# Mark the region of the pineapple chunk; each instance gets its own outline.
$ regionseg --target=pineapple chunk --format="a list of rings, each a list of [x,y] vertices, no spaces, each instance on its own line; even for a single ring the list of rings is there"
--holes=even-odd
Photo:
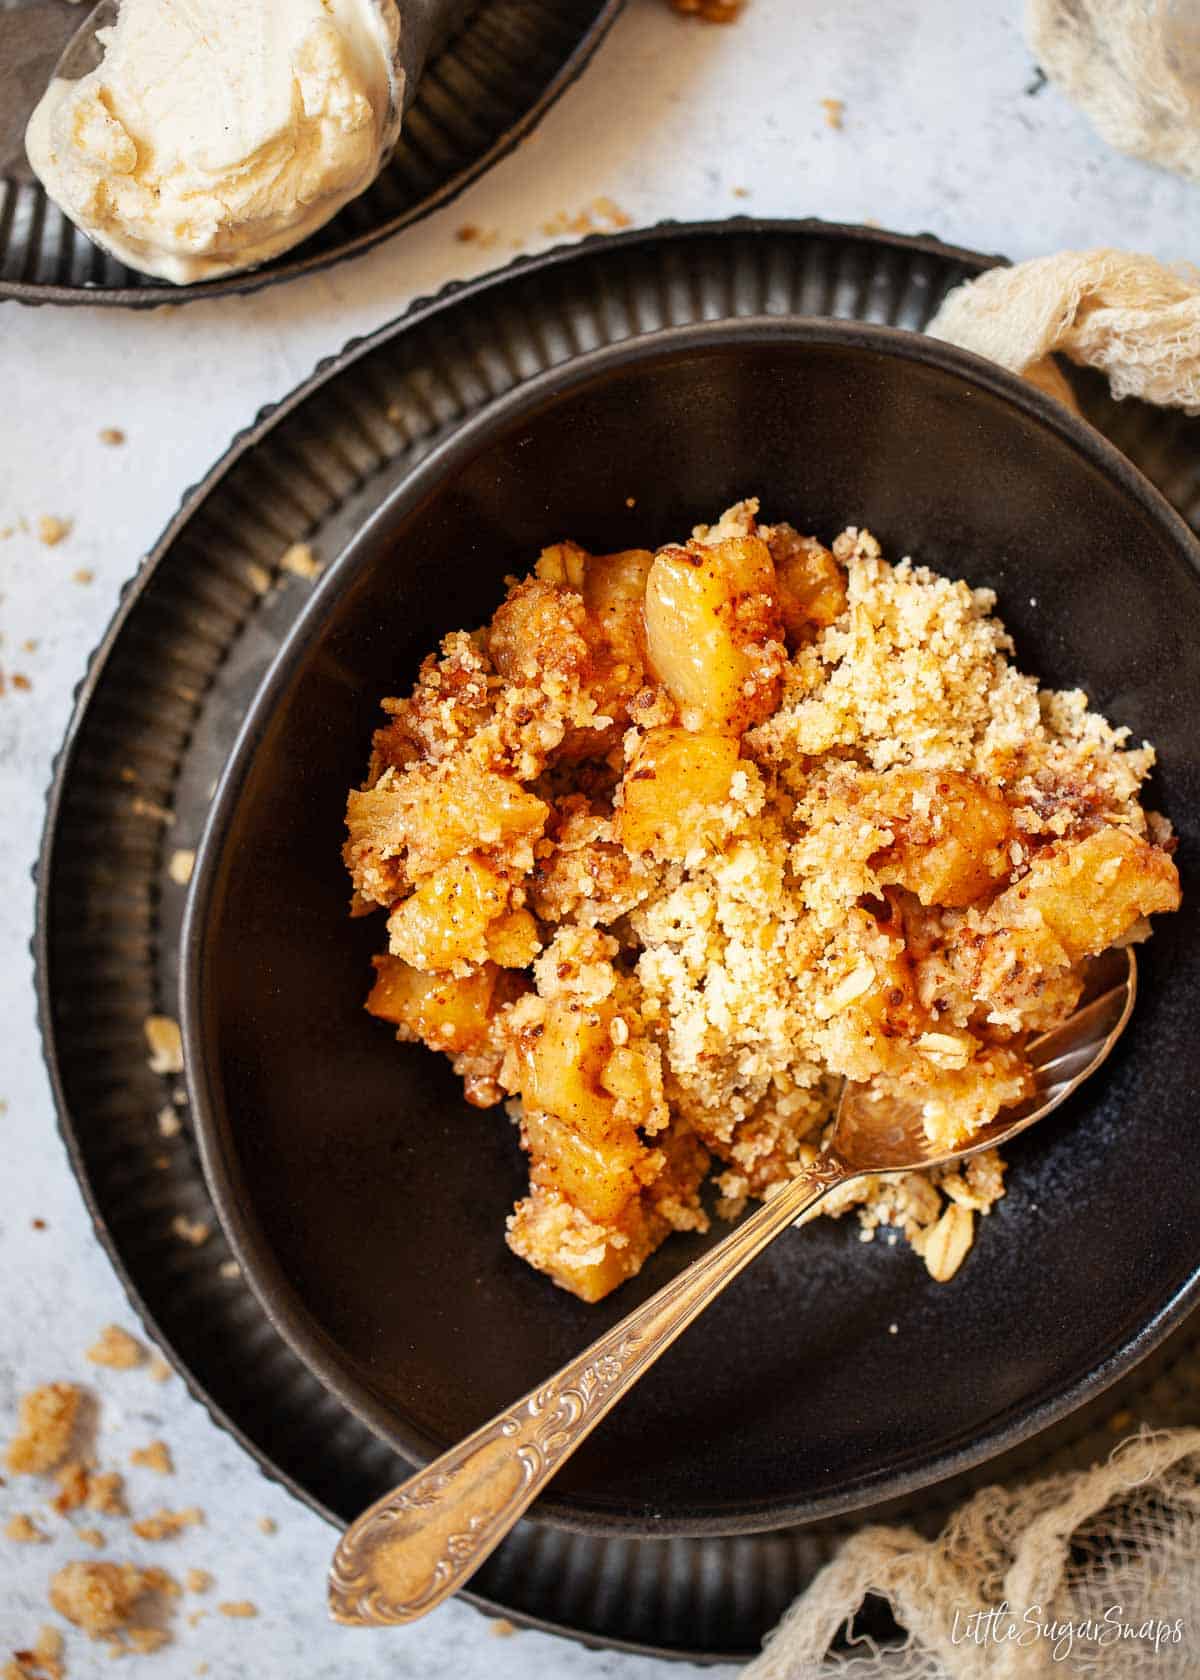
[[[1181,898],[1176,866],[1163,851],[1123,829],[1107,827],[1061,848],[1056,847],[1036,860],[1027,876],[1000,895],[987,915],[989,925],[1043,933],[1062,949],[1062,960],[1072,964],[1100,953],[1126,935],[1143,916],[1177,909]]]
[[[768,547],[757,537],[737,537],[709,545],[698,544],[660,549],[649,572],[645,600],[646,637],[650,668],[671,694],[687,729],[739,733],[770,715],[778,702],[784,657],[774,569]]]
[[[431,1048],[456,1055],[480,1043],[487,1035],[498,970],[490,962],[462,978],[420,972],[396,957],[385,955],[373,958],[377,978],[365,1006],[368,1012],[397,1026],[400,1039],[422,1041]]]
[[[1005,803],[979,779],[955,771],[925,771],[902,767],[859,780],[865,803],[895,830],[895,842],[872,863],[878,878],[884,884],[899,884],[916,894],[924,906],[966,907],[991,890],[1010,870],[1011,815]]]
[[[810,640],[817,631],[834,623],[847,608],[846,575],[830,551],[815,538],[803,536],[788,524],[774,528],[769,539],[769,547],[775,564],[780,612],[789,643],[795,646]]]
[[[431,972],[451,971],[483,962],[489,955],[488,929],[508,908],[509,883],[475,853],[449,861],[432,874],[423,878],[414,892],[390,913],[388,924],[390,952],[420,970]]]
[[[720,810],[728,799],[731,782],[739,761],[738,741],[729,735],[690,732],[676,727],[661,727],[645,733],[626,771],[622,786],[622,801],[614,823],[616,838],[631,853],[649,852],[657,859],[678,859],[719,832]]]

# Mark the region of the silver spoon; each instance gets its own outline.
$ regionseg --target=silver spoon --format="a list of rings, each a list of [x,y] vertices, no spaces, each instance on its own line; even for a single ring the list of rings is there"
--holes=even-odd
[[[35,179],[25,152],[24,138],[30,115],[52,79],[75,80],[97,68],[105,51],[96,34],[116,21],[120,0],[100,0],[90,10],[63,0],[0,0],[0,177],[29,183]],[[398,0],[401,19],[400,59],[404,75],[403,109],[408,111],[430,52],[456,28],[479,0]]]
[[[1105,1060],[1129,1019],[1136,995],[1136,964],[1132,949],[1108,951],[1092,965],[1079,1007],[1067,1021],[1027,1046],[1037,1083],[1033,1097],[1003,1112],[960,1150],[939,1150],[923,1133],[920,1105],[873,1100],[864,1086],[844,1085],[831,1138],[815,1163],[743,1220],[732,1232],[567,1365],[371,1507],[350,1526],[337,1547],[329,1577],[329,1605],[334,1620],[351,1625],[384,1625],[415,1621],[464,1586],[580,1443],[709,1303],[767,1246],[835,1187],[864,1174],[908,1171],[956,1161],[1007,1141],[1061,1104]]]

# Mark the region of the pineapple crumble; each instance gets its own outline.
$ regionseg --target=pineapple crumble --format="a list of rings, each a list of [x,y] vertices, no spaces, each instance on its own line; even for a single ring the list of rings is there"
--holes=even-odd
[[[472,1104],[506,1103],[530,1162],[530,1192],[508,1219],[509,1247],[583,1300],[597,1300],[634,1274],[671,1231],[708,1227],[700,1188],[712,1170],[724,1218],[806,1168],[818,1154],[844,1078],[921,1101],[929,1138],[952,1149],[1032,1089],[1024,1043],[1071,1013],[1090,957],[1149,934],[1148,916],[1180,903],[1170,824],[1138,803],[1154,754],[1090,710],[1083,692],[1047,692],[1015,668],[993,595],[904,560],[890,565],[870,532],[849,527],[829,547],[786,524],[762,524],[750,499],[682,544],[595,557],[570,541],[548,547],[482,630],[448,634],[407,699],[385,699],[365,785],[348,796],[346,857],[356,914],[385,909],[387,936],[367,1010],[451,1059]],[[866,1239],[884,1224],[900,1228],[939,1282],[954,1276],[1003,1187],[1003,1162],[991,1151],[934,1172],[860,1178],[825,1199],[821,1214],[856,1209]]]

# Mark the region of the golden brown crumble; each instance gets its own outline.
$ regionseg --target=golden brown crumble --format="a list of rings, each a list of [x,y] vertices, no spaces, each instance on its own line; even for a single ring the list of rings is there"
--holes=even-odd
[[[844,125],[845,103],[841,98],[827,97],[820,100],[824,115],[825,125],[834,130],[841,130]]]
[[[152,1072],[165,1075],[182,1073],[183,1069],[182,1037],[178,1022],[170,1016],[151,1014],[144,1021],[144,1031],[149,1051],[148,1064]]]
[[[14,1513],[5,1526],[4,1537],[11,1542],[21,1544],[39,1544],[48,1541],[49,1536],[37,1526],[27,1513]]]
[[[170,1379],[173,1373],[171,1365],[159,1354],[154,1354],[150,1360],[149,1369],[149,1375],[155,1382],[162,1383]]]
[[[85,568],[81,567],[76,569],[72,574],[72,581],[78,585],[83,586],[88,586],[94,581],[95,573],[91,568]]]
[[[218,1612],[223,1616],[232,1619],[250,1619],[258,1616],[258,1610],[255,1604],[247,1600],[221,1602],[217,1606]]]
[[[310,580],[316,577],[321,570],[321,565],[309,544],[300,542],[290,545],[281,557],[280,564],[283,569],[303,579]]]
[[[508,1222],[512,1250],[584,1300],[597,1300],[634,1273],[671,1231],[708,1227],[699,1189],[713,1169],[723,1218],[805,1168],[818,1154],[844,1078],[921,1101],[929,1138],[952,1148],[1031,1089],[1024,1042],[1070,1014],[1092,955],[1149,933],[1147,917],[1180,901],[1169,826],[1138,803],[1154,752],[1090,711],[1082,692],[1048,693],[1014,667],[992,593],[883,556],[870,533],[850,528],[828,545],[785,524],[764,524],[750,499],[680,544],[595,557],[567,540],[547,548],[482,630],[448,634],[406,699],[385,699],[366,781],[347,801],[352,912],[386,911],[386,943],[366,1007],[398,1032],[447,1054],[475,1105],[506,1104],[530,1161],[530,1191]],[[857,1180],[825,1200],[820,1213],[856,1211],[864,1241],[885,1225],[903,1232],[939,1282],[957,1273],[981,1217],[1004,1195],[1003,1163],[990,1151],[952,1170]]]
[[[171,1222],[172,1232],[187,1244],[198,1247],[207,1242],[211,1234],[211,1226],[202,1220],[191,1220],[183,1215],[176,1215]]]
[[[186,1572],[184,1578],[184,1586],[188,1592],[196,1594],[203,1593],[209,1590],[213,1583],[213,1576],[206,1570],[195,1568],[189,1568]]]
[[[155,1439],[144,1448],[131,1450],[130,1461],[132,1465],[144,1467],[163,1475],[173,1473],[174,1467],[171,1455],[166,1443],[160,1439]]]
[[[168,873],[172,881],[178,885],[185,886],[189,884],[195,863],[196,854],[193,849],[180,848],[173,851],[168,863]]]
[[[93,1527],[76,1528],[76,1537],[81,1541],[91,1546],[95,1549],[103,1549],[107,1543],[106,1538],[102,1531]]]
[[[112,447],[118,447],[126,443],[126,433],[119,427],[104,427],[98,434],[99,440],[107,446]]]
[[[63,1657],[64,1642],[61,1633],[51,1626],[45,1625],[40,1629],[37,1641],[31,1649],[18,1650],[0,1673],[2,1680],[62,1680],[66,1673]]]
[[[38,518],[36,528],[38,540],[45,546],[55,546],[63,541],[71,532],[72,522],[53,515],[43,515]]]
[[[125,1370],[135,1368],[142,1364],[146,1356],[144,1348],[131,1334],[114,1325],[109,1325],[103,1330],[95,1343],[87,1350],[86,1357],[93,1364],[109,1368]]]
[[[202,1524],[204,1520],[203,1512],[198,1507],[189,1507],[175,1512],[164,1508],[149,1516],[133,1522],[130,1527],[136,1536],[147,1541],[160,1541],[172,1539],[188,1528]]]
[[[747,0],[670,0],[671,7],[681,15],[695,16],[703,21],[720,24],[728,24],[734,22],[747,4]]]
[[[147,1593],[163,1590],[165,1579],[161,1571],[141,1569],[132,1564],[101,1561],[76,1561],[65,1565],[51,1579],[49,1593],[51,1605],[59,1614],[94,1638],[111,1635],[128,1625],[136,1603]]]
[[[9,1444],[5,1462],[10,1471],[17,1474],[41,1473],[53,1469],[66,1455],[75,1425],[82,1393],[76,1385],[68,1383],[52,1383],[35,1388],[21,1397],[17,1432]]]

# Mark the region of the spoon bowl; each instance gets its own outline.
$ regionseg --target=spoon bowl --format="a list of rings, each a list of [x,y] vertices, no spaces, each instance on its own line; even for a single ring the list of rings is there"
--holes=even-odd
[[[927,1139],[921,1104],[873,1096],[867,1087],[845,1083],[831,1134],[821,1155],[712,1248],[550,1378],[372,1506],[347,1529],[336,1550],[329,1577],[329,1608],[334,1619],[349,1625],[391,1625],[416,1621],[466,1584],[579,1444],[698,1315],[768,1246],[832,1190],[862,1175],[911,1171],[960,1160],[1008,1141],[1062,1104],[1107,1058],[1129,1020],[1136,997],[1136,958],[1129,947],[1107,951],[1092,963],[1078,1007],[1068,1019],[1026,1046],[1036,1083],[1030,1098],[1002,1112],[961,1147],[947,1150]]]

